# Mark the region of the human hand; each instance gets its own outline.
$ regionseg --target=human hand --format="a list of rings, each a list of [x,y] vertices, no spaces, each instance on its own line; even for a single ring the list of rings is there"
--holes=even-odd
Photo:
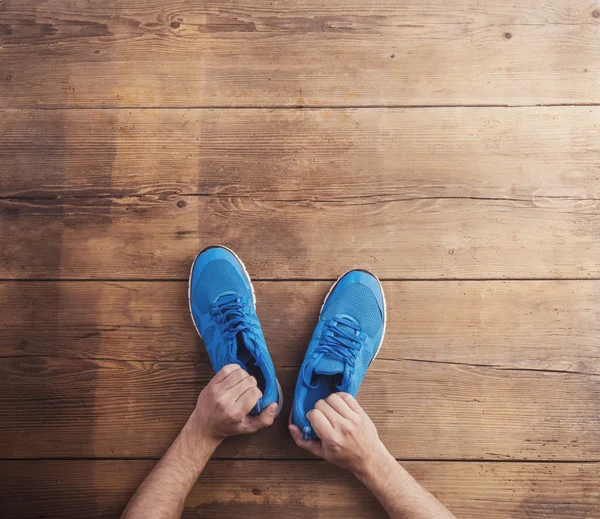
[[[373,469],[381,462],[391,456],[379,438],[375,425],[361,407],[352,396],[346,393],[339,392],[332,394],[324,400],[320,400],[315,404],[315,408],[307,414],[308,420],[321,440],[303,440],[300,428],[293,424],[288,427],[297,445],[315,455],[352,472],[359,477]]]
[[[273,423],[278,403],[272,403],[257,416],[252,416],[248,414],[262,396],[262,392],[258,389],[256,380],[237,364],[230,364],[223,367],[200,393],[195,410],[191,418],[194,430],[207,440],[217,443],[230,436],[252,433],[269,426]]]

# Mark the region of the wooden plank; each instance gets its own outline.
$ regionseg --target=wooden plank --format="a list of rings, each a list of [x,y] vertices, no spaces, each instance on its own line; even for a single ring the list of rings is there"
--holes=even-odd
[[[361,389],[359,401],[377,424],[382,439],[398,459],[435,459],[600,460],[600,389],[598,375],[461,366],[432,363],[376,359]],[[159,456],[173,439],[193,409],[198,393],[212,375],[212,369],[204,364],[169,362],[98,361],[39,357],[0,359],[0,408],[4,409],[0,427],[0,458],[76,457],[136,457]],[[284,391],[285,405],[277,424],[260,434],[228,441],[218,450],[221,457],[266,457],[284,459],[307,456],[297,449],[287,431],[287,421],[298,369],[279,367],[277,372]]]
[[[368,268],[385,279],[474,278],[587,278],[600,276],[600,241],[598,235],[600,212],[597,200],[582,200],[541,198],[530,201],[451,199],[418,200],[350,199],[334,202],[302,202],[262,201],[239,197],[144,197],[132,198],[28,200],[0,200],[0,224],[3,234],[0,256],[0,278],[187,279],[191,262],[198,251],[207,245],[218,243],[231,247],[243,258],[253,277],[264,279],[331,279],[352,268]]]
[[[389,315],[384,346],[378,357],[396,361],[407,360],[483,365],[499,368],[551,370],[599,374],[600,322],[600,281],[541,281],[445,282],[383,282]],[[0,286],[0,357],[32,355],[71,357],[94,360],[186,361],[209,365],[203,347],[194,329],[188,310],[186,282],[2,282]],[[275,365],[282,368],[300,366],[323,300],[331,282],[256,282],[257,308]]]
[[[595,103],[600,102],[600,72],[597,57],[600,48],[597,4],[584,0],[544,3],[532,0],[518,6],[497,7],[492,1],[456,0],[442,10],[434,1],[406,7],[390,0],[373,6],[371,2],[334,2],[325,6],[318,2],[294,2],[284,9],[265,1],[258,5],[247,1],[226,5],[213,1],[197,6],[186,1],[168,7],[156,1],[107,3],[78,0],[39,2],[12,0],[4,3],[0,37],[3,48],[0,99],[2,106],[20,107],[35,106],[170,106],[425,105]]]
[[[327,200],[354,197],[386,196],[395,198],[473,197],[535,200],[546,197],[597,198],[600,191],[598,136],[600,107],[531,107],[521,108],[326,109],[310,110],[0,110],[0,157],[3,179],[2,196],[38,197],[211,194],[285,200]]]
[[[504,24],[576,24],[597,22],[598,17],[593,15],[597,4],[589,0],[523,0],[516,5],[495,3],[490,0],[448,0],[445,4],[447,10],[441,11],[437,0],[424,0],[418,3],[408,2],[399,4],[393,0],[380,0],[376,2],[332,0],[325,5],[317,0],[292,0],[283,8],[267,0],[240,0],[224,3],[217,0],[205,0],[200,4],[179,0],[166,6],[157,0],[124,0],[119,4],[107,4],[97,1],[91,1],[86,5],[77,0],[12,0],[3,7],[7,22],[13,14],[26,19],[36,15],[43,19],[53,15],[62,21],[62,26],[75,25],[73,22],[82,17],[82,11],[92,17],[116,18],[130,12],[135,17],[156,18],[155,22],[168,22],[187,15],[204,24],[198,24],[199,29],[207,27],[215,32],[233,32],[243,20],[235,20],[234,15],[262,20],[271,30],[300,28],[302,21],[307,30],[327,29],[324,23],[318,24],[323,16],[342,18],[344,16],[389,18],[387,25],[410,24],[426,25],[487,23],[491,25]],[[284,24],[289,19],[297,22],[297,27]],[[158,23],[147,28],[162,29]],[[315,18],[314,23],[309,26],[310,16]],[[52,36],[53,31],[48,30],[46,36]],[[29,36],[35,36],[35,31],[31,30]],[[281,20],[267,19],[280,16]],[[220,15],[224,23],[218,24]]]
[[[316,515],[321,518],[382,518],[387,516],[364,487],[349,474],[324,462],[264,461],[211,461],[187,500],[183,518],[241,518],[254,517],[275,518],[303,518]],[[600,496],[597,483],[600,473],[600,465],[596,463],[502,463],[413,462],[403,464],[459,517],[475,519],[519,519],[546,518],[577,519],[597,517],[600,513]],[[153,465],[153,461],[97,461],[0,461],[0,512],[4,517],[35,518],[43,517],[104,519],[118,517],[129,498]]]

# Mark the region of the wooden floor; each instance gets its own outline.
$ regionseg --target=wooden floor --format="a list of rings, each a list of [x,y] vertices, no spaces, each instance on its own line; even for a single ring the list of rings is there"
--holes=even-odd
[[[297,373],[323,298],[335,277],[350,268],[370,268],[383,279],[389,307],[387,338],[358,395],[391,452],[461,519],[600,519],[600,4],[594,0],[292,0],[284,3],[267,0],[0,0],[0,516],[7,518],[115,518],[184,423],[212,370],[188,314],[186,276],[195,253],[208,244],[225,244],[241,255],[257,285],[258,311],[285,394],[287,416]],[[209,518],[384,518],[384,512],[351,476],[295,448],[282,417],[269,431],[224,443],[192,492],[183,516]]]

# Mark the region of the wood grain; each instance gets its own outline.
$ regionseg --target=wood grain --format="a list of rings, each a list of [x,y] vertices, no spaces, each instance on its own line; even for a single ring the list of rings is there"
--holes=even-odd
[[[348,2],[333,0],[325,4],[316,0],[291,0],[284,8],[267,0],[238,0],[224,4],[218,0],[205,0],[201,3],[191,3],[186,0],[176,0],[166,5],[161,0],[124,0],[118,4],[105,4],[94,0],[84,5],[80,0],[12,0],[3,7],[7,18],[14,13],[24,17],[38,16],[47,18],[53,15],[65,22],[70,18],[77,17],[83,11],[91,16],[113,18],[128,11],[134,15],[160,18],[163,22],[188,13],[202,21],[215,32],[226,32],[235,29],[235,19],[231,18],[230,23],[216,24],[219,15],[241,15],[267,21],[271,30],[289,28],[284,23],[287,17],[305,25],[308,30],[311,16],[315,19],[313,29],[319,28],[317,23],[323,15],[331,16],[342,13],[356,18],[364,18],[371,15],[390,26],[398,24],[419,24],[423,25],[487,23],[491,25],[498,24],[565,24],[598,23],[594,16],[595,2],[588,0],[523,0],[517,4],[501,4],[488,0],[449,0],[444,4],[447,9],[441,10],[438,0],[424,0],[417,3],[411,2],[399,3],[392,0],[379,0],[376,4],[358,0]]]
[[[597,4],[587,1],[541,3],[534,0],[499,8],[492,2],[457,0],[441,8],[433,1],[405,6],[389,1],[373,6],[371,2],[342,3],[294,2],[285,10],[266,1],[258,5],[247,1],[225,6],[213,0],[198,6],[185,1],[166,6],[153,0],[120,2],[108,8],[105,2],[7,0],[3,5],[0,43],[3,47],[0,86],[0,105],[13,107],[150,106],[213,106],[428,105],[592,103],[600,102],[600,75],[597,58],[599,49]]]
[[[323,462],[249,461],[211,461],[187,500],[183,517],[222,518],[279,517],[302,518],[317,514],[321,518],[380,518],[387,517],[366,489],[349,474]],[[459,517],[478,519],[519,519],[544,518],[579,519],[597,517],[600,512],[600,496],[597,483],[600,473],[599,463],[517,463],[411,462],[403,465],[423,483]],[[4,517],[35,518],[42,516],[55,518],[108,519],[119,515],[137,486],[154,465],[152,461],[4,461],[0,462],[0,512]]]
[[[397,361],[408,360],[479,365],[500,368],[551,370],[599,374],[600,336],[600,281],[497,281],[493,282],[384,282],[388,313],[385,344],[378,358]],[[203,346],[194,329],[188,310],[186,282],[2,282],[0,286],[0,356],[54,356],[95,360],[184,361],[208,365]],[[323,300],[331,282],[256,282],[257,307],[272,358],[277,367],[300,367]]]
[[[600,79],[600,7],[593,0],[525,0],[512,4],[482,0],[395,2],[292,0],[284,4],[267,0],[201,1],[0,0],[0,280],[0,328],[0,517],[115,517],[183,425],[212,371],[188,316],[185,279],[196,250],[214,242],[231,246],[243,257],[257,283],[258,309],[286,398],[282,416],[273,427],[252,436],[230,439],[221,446],[189,497],[183,517],[386,517],[371,495],[352,477],[296,448],[285,427],[297,374],[322,299],[333,278],[352,267],[370,268],[384,278],[390,318],[386,342],[358,396],[394,455],[457,515],[477,519],[586,519],[600,516],[600,367],[599,167]]]
[[[0,225],[4,233],[0,253],[0,278],[166,279],[187,279],[191,262],[199,249],[211,244],[224,244],[235,250],[245,262],[254,279],[334,279],[351,268],[368,268],[384,279],[537,278],[590,278],[600,276],[599,204],[597,200],[537,199],[529,201],[452,199],[417,200],[351,199],[334,203],[318,202],[261,201],[241,197],[152,197],[134,198],[23,200],[0,199]]]
[[[600,387],[597,375],[449,365],[434,363],[377,359],[371,367],[359,394],[359,401],[377,425],[382,439],[398,459],[600,460]],[[4,409],[0,427],[0,458],[77,457],[158,457],[164,452],[192,411],[199,392],[213,374],[211,368],[204,363],[172,362],[146,362],[22,357],[0,359],[0,408]],[[284,408],[277,424],[260,434],[228,440],[218,451],[218,457],[236,457],[292,459],[307,456],[296,448],[287,431],[287,421],[298,369],[279,367],[277,371],[284,393]]]
[[[3,182],[1,197],[40,197],[158,195],[192,195],[248,196],[268,200],[337,200],[358,197],[428,198],[437,197],[468,197],[537,200],[545,197],[598,198],[600,193],[598,134],[600,107],[531,107],[523,108],[456,108],[271,110],[8,110],[0,111],[0,159]]]

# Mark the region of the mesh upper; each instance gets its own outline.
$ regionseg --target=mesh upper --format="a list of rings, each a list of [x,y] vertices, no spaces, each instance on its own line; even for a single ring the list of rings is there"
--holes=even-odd
[[[215,327],[216,326],[212,325],[208,327],[203,331],[202,336],[203,340],[208,344],[212,343],[213,338],[215,330]]]
[[[230,262],[224,259],[216,259],[208,263],[197,278],[195,284],[193,292],[194,303],[201,314],[208,311],[209,305],[213,303],[217,297],[225,292],[234,292],[243,297],[247,297],[251,302],[252,298],[251,290],[246,281],[238,272]]]
[[[370,289],[362,283],[351,283],[343,288],[339,293],[334,292],[326,304],[322,316],[325,320],[330,319],[340,314],[345,314],[350,316],[356,320],[364,332],[371,337],[376,336],[383,324],[383,317],[376,298]]]

